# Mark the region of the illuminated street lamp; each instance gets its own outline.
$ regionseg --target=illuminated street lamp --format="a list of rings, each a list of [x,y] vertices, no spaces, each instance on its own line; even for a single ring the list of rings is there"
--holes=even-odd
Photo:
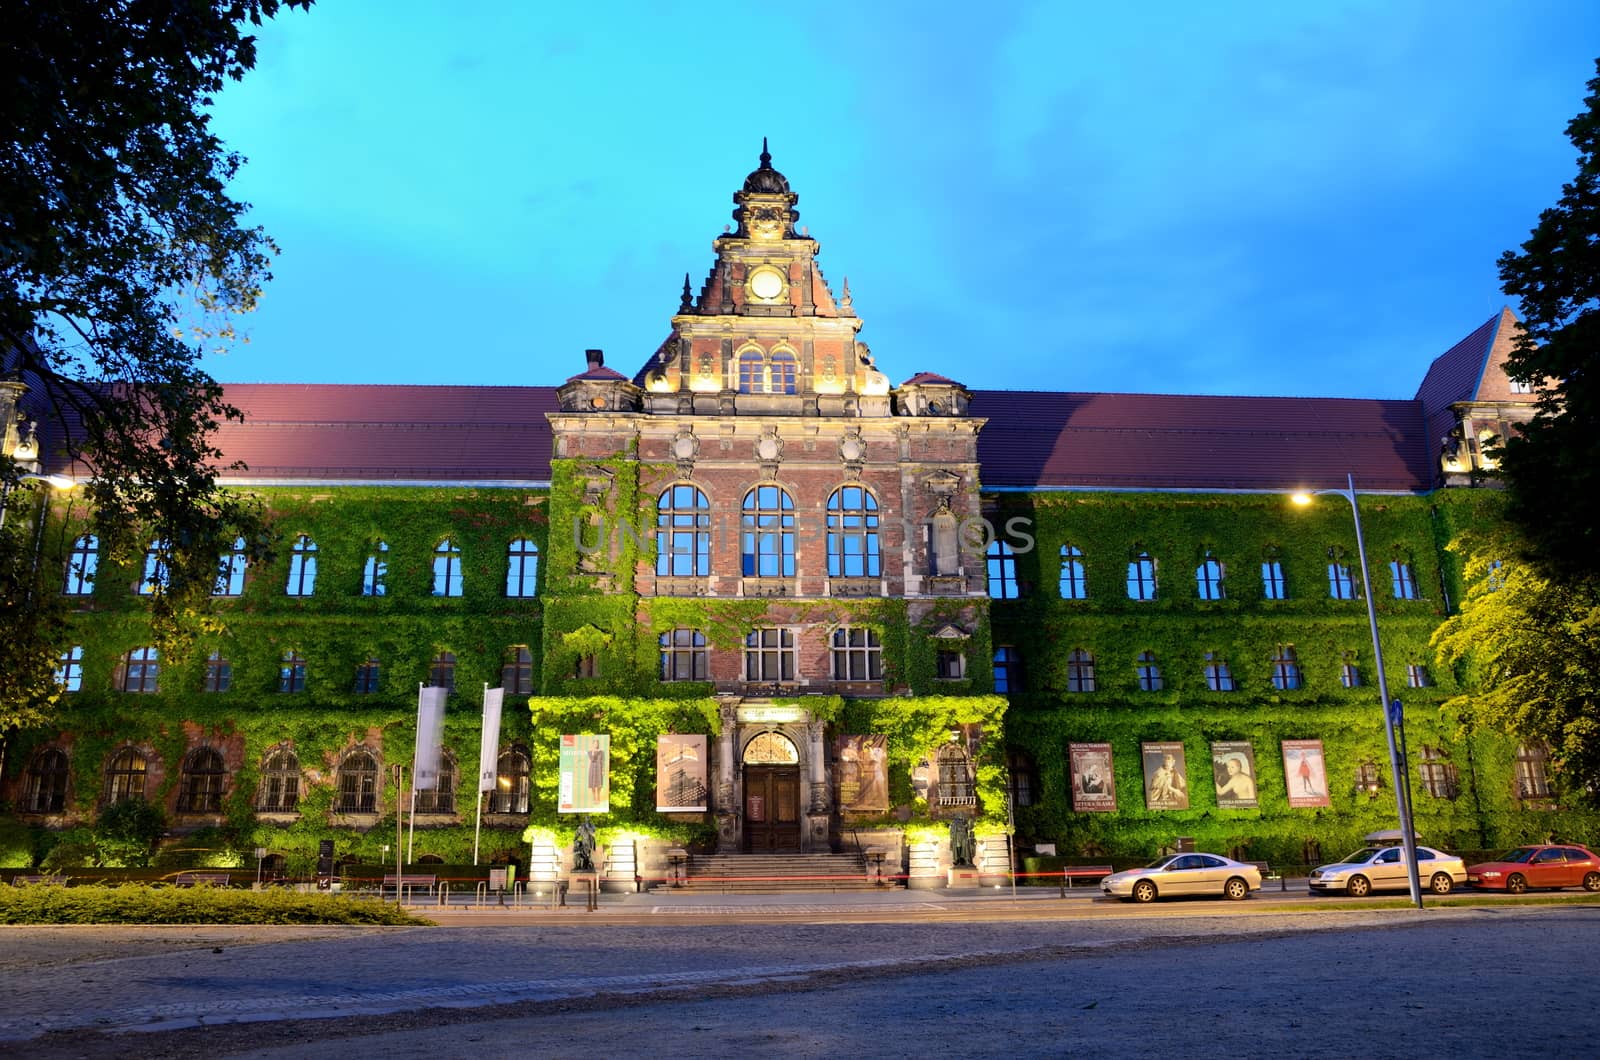
[[[74,480],[66,476],[58,475],[43,475],[29,472],[16,477],[18,483],[33,481],[42,482],[57,490],[69,490],[76,484]],[[14,487],[9,483],[5,483],[0,489],[0,527],[4,526],[8,502]]]
[[[1405,793],[1406,778],[1396,744],[1396,728],[1404,724],[1396,702],[1391,709],[1378,630],[1374,599],[1365,550],[1360,516],[1352,474],[1347,474],[1348,489],[1329,489],[1296,493],[1291,497],[1295,504],[1307,507],[1317,495],[1339,495],[1349,502],[1354,523],[1361,577],[1364,588],[1386,736],[1396,797],[1411,899],[1418,909],[1423,908],[1417,861],[1416,840],[1409,801]]]

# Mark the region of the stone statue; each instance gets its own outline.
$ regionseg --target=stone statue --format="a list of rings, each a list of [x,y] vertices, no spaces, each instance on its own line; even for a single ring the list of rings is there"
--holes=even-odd
[[[951,861],[953,867],[975,867],[976,842],[971,822],[964,816],[958,814],[949,821]]]
[[[595,872],[593,856],[596,845],[595,828],[586,816],[577,827],[573,847],[574,859],[573,872]]]

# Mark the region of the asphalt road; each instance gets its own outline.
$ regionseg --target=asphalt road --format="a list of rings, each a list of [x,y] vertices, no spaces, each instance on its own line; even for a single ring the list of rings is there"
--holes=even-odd
[[[1600,1030],[1591,987],[1600,964],[1600,906],[1589,904],[1383,910],[1330,903],[1328,911],[1294,912],[1265,903],[1176,903],[1145,909],[1100,902],[938,902],[920,897],[861,921],[858,901],[791,895],[759,901],[728,899],[682,920],[683,907],[642,924],[625,922],[614,908],[522,925],[481,914],[474,926],[403,929],[257,928],[9,928],[0,930],[0,970],[8,994],[0,1013],[0,1054],[39,1057],[384,1057],[635,1056],[665,1053],[827,1056],[868,1053],[887,1056],[1148,1055],[1174,1050],[1211,1055],[1488,1055],[1514,1036],[1546,1055],[1594,1056]]]

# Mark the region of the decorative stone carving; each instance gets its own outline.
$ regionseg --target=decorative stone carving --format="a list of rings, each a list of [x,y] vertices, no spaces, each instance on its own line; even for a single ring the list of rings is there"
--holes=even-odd
[[[672,455],[680,474],[686,478],[693,476],[695,463],[699,450],[699,440],[689,428],[683,428],[672,441]]]
[[[864,466],[867,448],[859,428],[849,429],[839,442],[838,451],[847,478],[854,480],[859,479]]]
[[[924,487],[935,497],[941,498],[941,507],[949,509],[949,498],[960,492],[962,485],[962,476],[948,470],[941,469],[928,475],[923,478]]]
[[[755,450],[764,478],[775,478],[783,455],[784,444],[775,427],[767,427],[756,442]]]
[[[602,465],[589,465],[579,470],[584,482],[584,505],[597,505],[602,503],[610,492],[615,476],[615,471]]]

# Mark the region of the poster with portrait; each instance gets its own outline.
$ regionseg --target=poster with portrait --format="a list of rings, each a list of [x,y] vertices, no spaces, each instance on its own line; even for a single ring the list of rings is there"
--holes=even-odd
[[[1252,745],[1246,741],[1225,741],[1211,743],[1214,787],[1219,808],[1242,809],[1254,809],[1259,808],[1256,779],[1257,775]]]
[[[1328,788],[1322,740],[1283,740],[1282,748],[1288,803],[1291,808],[1331,807]]]
[[[609,813],[609,735],[585,734],[562,734],[560,738],[558,768],[558,813]]]
[[[1074,812],[1114,812],[1116,808],[1115,791],[1112,763],[1112,746],[1108,743],[1071,743],[1069,747],[1070,780]]]
[[[706,736],[681,734],[658,734],[656,760],[657,812],[704,812],[707,808]]]
[[[837,738],[836,754],[840,809],[847,811],[887,811],[889,807],[887,771],[887,735],[842,735]]]
[[[1184,745],[1180,742],[1142,742],[1141,747],[1147,808],[1151,810],[1181,810],[1189,808],[1189,796]]]

